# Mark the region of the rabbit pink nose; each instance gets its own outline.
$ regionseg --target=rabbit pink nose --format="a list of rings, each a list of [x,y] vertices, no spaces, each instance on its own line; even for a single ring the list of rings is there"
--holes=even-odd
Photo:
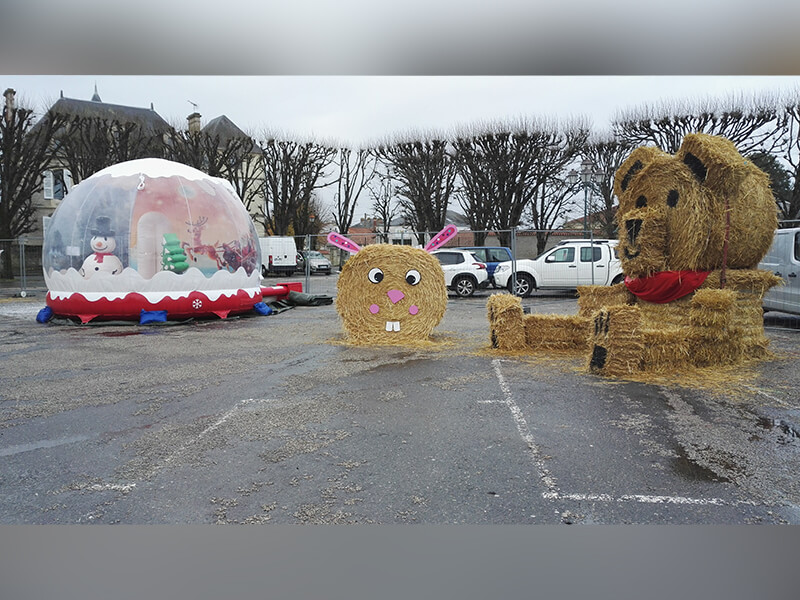
[[[395,304],[404,298],[405,294],[401,291],[396,289],[392,289],[387,292],[387,295],[392,303]]]

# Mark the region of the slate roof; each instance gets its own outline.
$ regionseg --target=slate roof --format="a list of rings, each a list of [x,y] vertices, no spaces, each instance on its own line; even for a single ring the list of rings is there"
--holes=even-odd
[[[208,122],[201,130],[211,136],[219,136],[221,141],[225,142],[232,138],[249,138],[249,136],[236,125],[225,115],[221,115]]]
[[[90,100],[80,100],[71,98],[61,97],[51,106],[50,110],[56,113],[72,115],[90,118],[98,118],[113,119],[122,122],[135,122],[145,131],[149,133],[160,133],[171,129],[171,127],[155,110],[107,103]]]
[[[224,145],[230,140],[244,138],[250,139],[250,136],[242,130],[225,115],[222,115],[211,120],[200,130],[212,137],[219,136],[220,144]],[[257,143],[254,141],[250,151],[257,155],[261,150]]]

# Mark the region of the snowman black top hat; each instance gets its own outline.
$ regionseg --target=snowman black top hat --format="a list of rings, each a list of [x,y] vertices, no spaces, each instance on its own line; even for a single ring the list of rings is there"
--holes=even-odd
[[[111,228],[111,221],[110,217],[104,216],[98,216],[96,219],[96,223],[95,228],[90,229],[93,236],[97,236],[110,237],[115,236],[115,232]]]

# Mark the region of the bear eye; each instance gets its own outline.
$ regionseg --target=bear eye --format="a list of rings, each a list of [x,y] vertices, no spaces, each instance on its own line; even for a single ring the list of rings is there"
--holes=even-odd
[[[647,206],[647,201],[646,196],[642,195],[637,198],[636,203],[636,208],[642,208]]]
[[[405,278],[406,282],[410,285],[416,285],[420,282],[421,278],[420,274],[417,270],[413,269],[407,272]]]
[[[384,277],[382,270],[378,268],[374,268],[369,271],[368,276],[369,281],[376,284],[381,282]]]
[[[676,190],[670,190],[667,197],[667,203],[669,207],[674,207],[678,204],[679,194]]]

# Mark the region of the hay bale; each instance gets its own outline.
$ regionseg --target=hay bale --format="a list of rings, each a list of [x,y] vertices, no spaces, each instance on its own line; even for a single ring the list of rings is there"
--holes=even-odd
[[[520,298],[507,294],[492,294],[487,302],[487,310],[490,327],[490,339],[492,347],[506,351],[521,350],[526,347],[526,337],[523,311]]]
[[[706,330],[713,330],[718,333],[719,337],[723,338],[730,325],[732,309],[736,301],[736,291],[729,289],[714,289],[706,288],[697,290],[691,297],[690,302],[689,321],[690,327]]]
[[[525,347],[535,350],[556,350],[564,352],[579,352],[588,349],[590,319],[579,315],[536,314],[524,315]]]
[[[426,341],[443,317],[447,306],[447,292],[442,268],[437,259],[421,249],[385,244],[376,244],[364,247],[347,261],[343,267],[337,285],[336,308],[341,318],[349,340],[356,343],[387,344]]]
[[[587,286],[580,286],[577,288],[578,296],[578,305],[579,309],[578,314],[589,319],[594,312],[604,307],[620,305],[633,305],[637,298],[631,293],[630,293],[624,283],[620,283],[612,286],[601,286],[597,285]]]
[[[608,376],[622,376],[631,374],[641,369],[644,348],[640,328],[640,313],[637,306],[616,306],[599,310],[594,313],[590,327],[589,345],[592,350],[588,365],[590,371]]]
[[[669,372],[692,364],[692,348],[686,327],[668,327],[657,329],[649,329],[642,332],[643,351],[642,364],[642,371],[657,373]]]
[[[773,287],[782,283],[782,278],[775,275],[771,272],[758,269],[727,269],[725,275],[726,280],[725,288],[757,295],[759,303],[763,298],[764,294]],[[700,288],[722,288],[721,279],[722,274],[720,270],[713,270]]]

